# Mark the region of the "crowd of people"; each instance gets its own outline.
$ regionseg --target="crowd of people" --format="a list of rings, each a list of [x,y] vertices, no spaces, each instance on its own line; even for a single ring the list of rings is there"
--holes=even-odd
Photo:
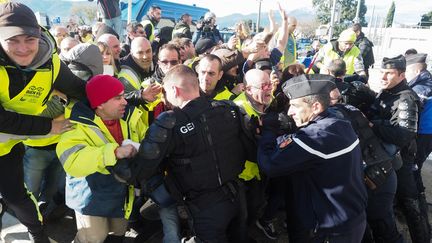
[[[155,31],[164,11],[158,6],[151,6],[142,21],[127,24],[124,36],[119,24],[118,0],[111,7],[101,0],[105,21],[78,28],[77,36],[71,36],[67,26],[56,26],[50,31],[39,26],[32,10],[22,3],[11,2],[0,4],[0,161],[0,189],[2,212],[7,207],[28,230],[31,242],[50,243],[45,224],[56,220],[72,209],[76,223],[75,242],[123,242],[127,229],[138,232],[136,242],[145,242],[144,230],[155,229],[153,221],[146,219],[146,210],[156,209],[161,222],[164,242],[256,242],[249,233],[251,227],[256,227],[268,238],[274,240],[279,237],[273,222],[285,212],[282,220],[290,242],[373,243],[405,242],[396,225],[394,207],[404,214],[413,243],[430,243],[431,231],[421,169],[432,149],[432,77],[426,66],[427,55],[410,48],[404,55],[381,60],[381,91],[377,94],[368,86],[369,70],[374,63],[373,43],[365,37],[359,24],[355,24],[322,47],[315,41],[306,66],[298,62],[295,34],[297,20],[278,6],[281,23],[277,23],[269,13],[270,26],[253,35],[245,22],[236,23],[236,33],[225,44],[217,28],[215,14],[208,11],[194,33],[189,29],[193,19],[185,12],[173,29]]]

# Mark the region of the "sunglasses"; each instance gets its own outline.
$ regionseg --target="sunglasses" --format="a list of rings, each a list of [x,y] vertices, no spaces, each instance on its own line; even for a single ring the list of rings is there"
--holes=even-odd
[[[262,83],[260,87],[258,86],[249,85],[252,87],[263,90],[271,89],[273,87],[272,84],[273,83],[268,82],[270,83]]]

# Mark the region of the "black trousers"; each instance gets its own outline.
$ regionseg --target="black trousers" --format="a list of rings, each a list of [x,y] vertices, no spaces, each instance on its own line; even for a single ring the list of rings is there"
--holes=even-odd
[[[23,168],[23,158],[25,150],[23,144],[19,143],[13,147],[10,153],[0,157],[0,193],[10,209],[12,209],[19,221],[28,228],[29,232],[38,232],[42,230],[42,223],[39,219],[39,215],[37,203],[31,199],[31,193],[27,191],[24,185]]]
[[[414,164],[405,162],[402,166],[397,172],[397,177],[398,183],[396,195],[398,205],[405,216],[410,233],[411,238],[413,243],[429,243],[429,232],[427,219],[427,215],[422,211],[419,198],[419,194],[416,182],[414,178]]]
[[[403,239],[400,233],[398,232],[394,215],[393,207],[393,203],[396,192],[397,184],[397,180],[396,173],[392,170],[385,183],[380,186],[375,190],[368,190],[368,203],[366,211],[367,215],[367,220],[370,230],[366,231],[362,242],[367,243],[403,243]]]
[[[212,193],[201,198],[193,201],[186,204],[188,208],[190,216],[192,228],[196,237],[203,242],[225,243],[226,242],[236,242],[240,243],[247,242],[247,225],[246,221],[247,217],[246,200],[243,184],[237,188],[237,193],[234,195],[228,195],[222,192]]]

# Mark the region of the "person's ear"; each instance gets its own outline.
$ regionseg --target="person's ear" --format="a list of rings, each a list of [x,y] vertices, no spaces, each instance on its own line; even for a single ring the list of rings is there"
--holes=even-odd
[[[172,86],[174,93],[174,97],[177,97],[175,98],[179,97],[181,90],[179,87],[173,86]]]
[[[312,105],[312,110],[313,114],[317,115],[318,114],[322,112],[323,111],[322,107],[323,108],[322,104],[318,102],[314,102]]]

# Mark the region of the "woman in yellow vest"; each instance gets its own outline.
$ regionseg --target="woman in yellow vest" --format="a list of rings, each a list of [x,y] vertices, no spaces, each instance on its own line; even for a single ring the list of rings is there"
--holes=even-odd
[[[41,30],[31,9],[20,3],[5,3],[0,5],[0,139],[0,193],[8,205],[15,213],[20,222],[28,228],[30,235],[34,242],[50,242],[44,230],[41,216],[33,196],[29,196],[24,186],[23,179],[23,162],[24,148],[22,141],[29,138],[43,137],[47,135],[59,134],[71,129],[71,123],[67,120],[55,120],[38,115],[46,108],[46,103],[54,89],[58,90],[72,98],[85,99],[85,83],[71,73],[67,66],[60,61],[56,52],[54,38],[45,30]]]

